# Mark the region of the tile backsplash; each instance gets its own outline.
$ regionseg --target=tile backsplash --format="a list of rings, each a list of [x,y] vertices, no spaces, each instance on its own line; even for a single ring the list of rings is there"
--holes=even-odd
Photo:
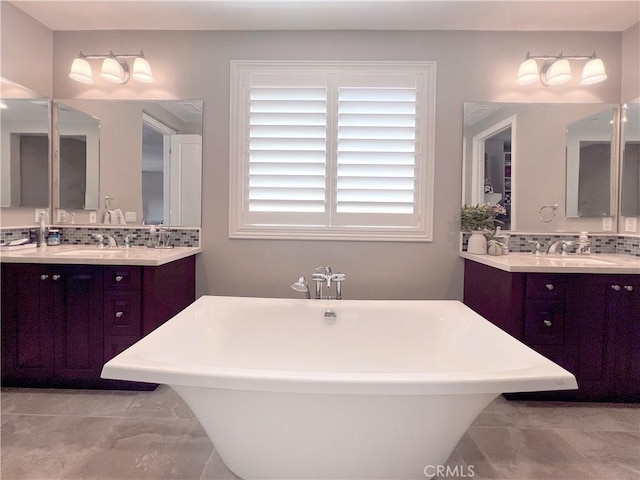
[[[156,234],[151,235],[149,227],[145,227],[93,226],[54,225],[50,228],[58,229],[60,233],[61,245],[97,245],[96,240],[92,238],[90,234],[103,233],[108,233],[114,237],[120,246],[124,245],[125,236],[129,234],[131,246],[145,246],[152,242],[152,237],[156,238]],[[171,233],[171,244],[177,247],[199,247],[201,230],[197,228],[172,227],[165,229]],[[10,227],[0,229],[0,238],[4,241],[8,241],[29,236],[29,231],[38,228],[34,227]]]
[[[636,236],[608,234],[590,234],[589,238],[592,244],[591,249],[591,253],[620,254],[630,255],[640,257],[640,237]],[[514,232],[509,235],[509,250],[512,252],[532,252],[532,244],[528,242],[537,242],[543,245],[543,249],[549,246],[553,241],[560,240],[568,240],[577,243],[579,234],[563,234],[545,233],[541,234],[531,233],[520,233]],[[463,232],[462,237],[462,251],[467,251],[467,244],[470,233]]]

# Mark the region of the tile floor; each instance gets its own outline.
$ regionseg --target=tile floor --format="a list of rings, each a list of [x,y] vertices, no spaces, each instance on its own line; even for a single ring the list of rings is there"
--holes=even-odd
[[[154,392],[67,390],[3,389],[1,395],[2,442],[1,447],[1,476],[2,480],[111,479],[115,480],[170,479],[191,480],[238,479],[223,464],[210,441],[188,408],[170,388],[162,385]],[[438,477],[483,480],[611,480],[640,479],[640,405],[531,402],[510,402],[499,396],[478,418],[459,443],[449,460],[449,474]]]

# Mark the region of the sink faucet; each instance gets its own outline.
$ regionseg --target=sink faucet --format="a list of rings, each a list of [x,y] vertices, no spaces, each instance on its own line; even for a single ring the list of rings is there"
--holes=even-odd
[[[101,234],[92,234],[92,237],[96,239],[99,243],[98,248],[105,248],[105,239],[107,242],[107,248],[117,248],[118,246],[116,239],[112,235],[105,233]]]
[[[567,246],[573,245],[574,241],[558,240],[551,243],[546,254],[550,255],[567,255]],[[560,247],[561,253],[556,250]]]
[[[157,228],[158,237],[155,244],[155,248],[168,249],[173,247],[171,243],[171,231],[165,228]]]

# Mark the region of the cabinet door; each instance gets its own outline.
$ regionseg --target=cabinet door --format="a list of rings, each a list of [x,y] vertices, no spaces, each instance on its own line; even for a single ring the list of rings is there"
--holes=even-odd
[[[59,292],[59,284],[53,280],[52,271],[45,266],[33,265],[2,265],[2,340],[3,352],[2,379],[5,384],[13,384],[13,380],[25,380],[31,382],[37,382],[52,376],[54,369],[54,337],[53,318],[56,307],[56,299]]]
[[[609,286],[611,302],[610,309],[612,332],[608,347],[609,353],[610,387],[611,391],[617,395],[627,396],[640,401],[640,281],[628,276],[622,276]]]
[[[575,337],[571,343],[577,344],[577,367],[575,373],[579,388],[578,396],[596,397],[608,394],[607,341],[608,335],[611,330],[610,319],[610,277],[601,275],[580,275],[573,278],[567,287],[566,312],[566,332],[572,332]]]
[[[71,380],[94,379],[98,378],[103,364],[103,279],[101,267],[83,266],[66,266],[61,272],[60,282],[62,286],[60,301],[60,308],[55,318],[56,334],[55,352],[56,358],[56,375],[62,380]]]

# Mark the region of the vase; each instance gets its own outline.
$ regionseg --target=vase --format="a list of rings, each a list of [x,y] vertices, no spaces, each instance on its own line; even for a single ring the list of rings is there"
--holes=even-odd
[[[467,248],[467,252],[473,254],[487,254],[487,241],[485,236],[482,231],[473,231],[468,241]]]

